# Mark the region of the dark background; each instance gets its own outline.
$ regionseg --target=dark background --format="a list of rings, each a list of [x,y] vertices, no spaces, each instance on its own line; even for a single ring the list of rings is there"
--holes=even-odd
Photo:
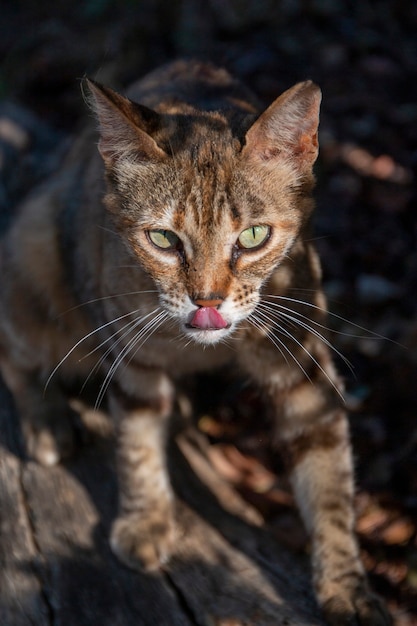
[[[416,424],[417,384],[417,230],[415,173],[417,162],[417,4],[414,0],[379,1],[303,0],[127,0],[2,1],[0,23],[0,219],[6,224],[20,198],[55,169],[68,139],[87,116],[78,80],[86,74],[119,89],[155,66],[179,56],[204,58],[225,66],[250,86],[267,104],[296,81],[311,78],[323,88],[320,155],[316,170],[318,176],[315,236],[323,260],[325,284],[332,312],[341,317],[331,317],[332,341],[353,365],[354,375],[341,363],[340,368],[346,380],[358,477],[358,526],[365,562],[377,589],[387,597],[396,614],[396,626],[417,625],[417,428]],[[236,391],[234,397],[220,397],[203,414],[199,424],[213,439],[213,460],[264,513],[279,536],[298,549],[305,549],[305,539],[284,488],[262,466],[271,462],[266,451],[253,444],[251,417],[259,410],[257,399],[246,390]]]

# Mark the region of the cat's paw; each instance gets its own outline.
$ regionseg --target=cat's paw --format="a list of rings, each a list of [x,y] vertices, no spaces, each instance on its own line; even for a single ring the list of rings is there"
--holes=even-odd
[[[27,456],[46,466],[51,466],[72,455],[75,445],[75,433],[73,420],[74,416],[74,412],[66,406],[54,410],[51,416],[50,411],[43,413],[41,417],[32,417],[22,420],[22,428]]]
[[[136,569],[150,571],[156,570],[169,559],[174,539],[174,527],[172,516],[168,514],[159,515],[142,513],[135,513],[119,517],[113,525],[110,541],[111,547],[116,556],[127,566]]]
[[[329,626],[390,626],[394,623],[384,603],[379,597],[374,594],[364,585],[359,588],[352,595],[346,592],[328,599],[322,606],[322,610]]]

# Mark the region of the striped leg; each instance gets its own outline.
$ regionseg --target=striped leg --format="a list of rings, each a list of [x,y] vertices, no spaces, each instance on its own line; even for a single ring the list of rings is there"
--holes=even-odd
[[[131,399],[119,391],[111,395],[111,411],[118,419],[118,442],[117,465],[119,484],[119,515],[113,525],[111,536],[111,546],[116,555],[128,566],[139,569],[154,570],[169,557],[170,549],[173,539],[173,497],[166,466],[165,445],[168,418],[171,411],[171,390],[168,382],[157,375],[145,373],[141,378],[142,397],[141,401]]]
[[[317,597],[329,623],[333,626],[354,625],[387,626],[391,620],[383,604],[369,590],[354,533],[353,488],[353,471],[347,419],[343,410],[337,407],[327,386],[304,381],[286,394],[280,443],[283,447],[296,500],[312,542],[312,559],[313,579]]]

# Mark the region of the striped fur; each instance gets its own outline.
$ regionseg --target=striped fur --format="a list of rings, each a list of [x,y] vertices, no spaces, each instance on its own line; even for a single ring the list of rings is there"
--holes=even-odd
[[[300,83],[283,94],[260,116],[257,100],[224,70],[197,63],[178,62],[157,71],[131,87],[128,99],[91,81],[87,84],[100,129],[98,148],[91,130],[79,137],[57,176],[23,205],[1,245],[0,338],[0,369],[17,402],[29,455],[49,465],[72,451],[71,414],[61,392],[72,381],[101,380],[98,404],[106,397],[117,429],[120,491],[119,515],[112,529],[111,545],[118,556],[129,566],[155,570],[169,556],[175,537],[173,499],[165,459],[167,427],[175,395],[175,378],[231,362],[260,385],[270,403],[273,440],[285,458],[303,518],[312,538],[313,575],[318,598],[331,624],[387,625],[390,621],[381,604],[368,590],[354,535],[352,466],[347,423],[341,400],[342,389],[330,357],[328,340],[321,335],[325,314],[319,261],[308,234],[314,182],[312,167],[318,152],[317,134],[320,92],[312,82]],[[267,227],[265,240],[252,250],[239,244],[242,232],[257,226]],[[166,250],[152,243],[151,234],[156,230],[174,233],[175,247]],[[206,320],[222,320],[218,327],[198,326],[196,311]]]

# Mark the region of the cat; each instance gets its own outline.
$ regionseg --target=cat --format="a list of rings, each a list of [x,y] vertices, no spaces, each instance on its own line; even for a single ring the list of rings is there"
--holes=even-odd
[[[298,505],[311,538],[313,579],[317,598],[329,623],[383,626],[391,622],[382,602],[369,590],[354,534],[352,461],[342,385],[331,359],[329,345],[321,330],[327,314],[319,260],[310,236],[314,181],[313,165],[317,157],[320,89],[310,81],[300,82],[285,92],[261,113],[258,99],[226,70],[195,61],[177,61],[142,78],[129,89],[127,97],[86,78],[85,90],[99,125],[98,151],[95,128],[87,129],[77,140],[55,178],[25,201],[1,244],[0,331],[0,370],[14,396],[29,456],[48,466],[70,454],[73,447],[72,411],[62,390],[71,381],[102,377],[97,406],[105,397],[116,424],[119,510],[111,532],[111,548],[126,565],[152,571],[168,558],[175,542],[173,495],[166,467],[165,445],[178,377],[231,363],[257,384],[267,400],[271,416],[271,440],[285,460]]]

